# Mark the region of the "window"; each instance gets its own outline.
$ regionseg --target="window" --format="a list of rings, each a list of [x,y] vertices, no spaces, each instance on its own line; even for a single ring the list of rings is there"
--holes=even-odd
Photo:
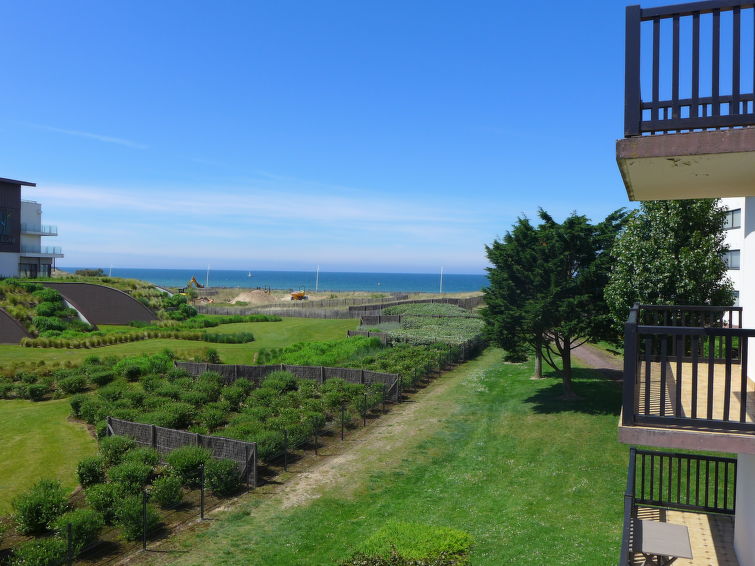
[[[734,306],[740,306],[739,301],[740,294],[739,291],[735,290],[734,293],[734,300],[735,298]]]
[[[724,229],[726,230],[740,228],[741,226],[741,209],[734,209],[726,212],[724,224]]]
[[[728,250],[730,251],[724,252],[722,256],[727,265],[727,268],[731,270],[740,270],[740,250]]]

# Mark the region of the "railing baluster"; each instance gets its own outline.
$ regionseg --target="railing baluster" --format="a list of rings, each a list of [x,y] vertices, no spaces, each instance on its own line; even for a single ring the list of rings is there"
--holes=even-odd
[[[724,464],[724,478],[723,501],[723,508],[728,510],[727,500],[728,502],[728,471],[729,463],[727,460]]]
[[[748,385],[749,381],[747,376],[748,360],[748,338],[744,336],[739,336],[740,367],[740,422],[745,423],[747,415]]]
[[[686,494],[685,503],[690,505],[690,480],[691,464],[692,462],[690,458],[685,458],[686,464]]]
[[[708,371],[707,410],[707,420],[713,420],[713,404],[714,382],[714,377],[715,373],[714,369],[715,355],[715,335],[711,334],[708,336],[709,342]]]
[[[645,499],[645,453],[642,453],[641,462],[641,484],[640,499]]]
[[[695,506],[699,506],[699,499],[700,489],[699,491],[700,483],[700,460],[696,459],[695,487]]]
[[[683,417],[682,402],[682,391],[683,369],[682,361],[685,352],[684,347],[684,337],[680,334],[676,336],[676,357],[677,361],[676,366],[676,401],[674,411],[674,416],[679,417]]]
[[[732,365],[732,338],[730,334],[725,337],[726,354],[725,352],[725,372],[724,405],[723,421],[729,421],[731,395]]]
[[[718,509],[718,503],[719,481],[719,461],[714,461],[714,468],[715,472],[714,476],[715,480],[714,489],[714,508]]]
[[[626,7],[625,48],[625,137],[635,136],[640,134],[642,118],[640,84],[641,86],[640,69],[640,63],[641,49],[640,45],[641,29],[641,13],[639,5]]]
[[[668,336],[660,336],[661,344],[660,367],[660,410],[660,416],[665,416],[666,392],[666,376],[667,354],[667,348]]]
[[[712,55],[712,91],[711,95],[713,104],[712,113],[714,117],[720,116],[720,52],[720,10],[713,10]]]
[[[681,504],[681,489],[682,467],[682,458],[677,458],[677,491],[676,502]]]
[[[710,477],[709,464],[709,460],[705,459],[705,498],[704,500],[705,504],[705,508],[709,508],[709,497]]]
[[[651,360],[651,351],[653,347],[653,340],[649,335],[645,340],[645,411],[644,415],[650,415],[651,382],[652,371]]]
[[[699,338],[696,334],[691,338],[692,360],[692,374],[691,397],[691,418],[693,419],[697,418],[697,402],[698,372],[699,356],[698,358]]]
[[[696,12],[693,16],[693,34],[692,57],[692,105],[690,109],[690,118],[697,118],[699,115],[699,86],[700,64],[700,14]]]
[[[672,488],[673,482],[673,469],[672,456],[668,456],[668,481],[667,498],[670,503],[673,499],[673,492]]]
[[[663,474],[664,464],[664,459],[663,455],[660,455],[659,460],[658,486],[658,500],[659,502],[663,500],[663,490],[664,478]]]
[[[729,113],[733,115],[737,115],[741,113],[740,104],[740,46],[741,40],[740,36],[741,22],[741,8],[735,7],[733,11],[732,51],[733,64],[732,67],[732,101],[730,105]],[[733,319],[729,319],[733,324]]]
[[[655,455],[651,453],[650,462],[650,489],[649,500],[651,501],[653,500],[654,490],[655,465]]]

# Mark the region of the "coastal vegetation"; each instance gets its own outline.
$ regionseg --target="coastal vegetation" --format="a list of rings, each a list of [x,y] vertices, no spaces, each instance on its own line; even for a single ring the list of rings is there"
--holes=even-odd
[[[623,209],[615,211],[598,224],[591,224],[585,216],[573,213],[561,223],[556,222],[548,213],[539,209],[540,224],[534,227],[527,218],[521,218],[505,236],[485,248],[492,267],[488,268],[490,286],[484,290],[486,306],[483,310],[488,335],[494,343],[504,348],[508,361],[520,361],[526,358],[530,350],[534,350],[537,362],[534,376],[542,377],[542,360],[561,374],[565,398],[573,397],[571,361],[571,350],[584,342],[612,337],[612,322],[604,297],[604,289],[608,280],[612,262],[610,253],[617,236],[625,224],[627,216]]]

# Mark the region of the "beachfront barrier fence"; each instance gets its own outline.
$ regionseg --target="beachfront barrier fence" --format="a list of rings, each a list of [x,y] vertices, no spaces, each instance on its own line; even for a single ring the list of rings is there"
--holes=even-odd
[[[209,450],[213,457],[233,460],[237,463],[242,480],[256,487],[257,479],[257,450],[255,442],[249,442],[217,436],[211,436],[147,424],[128,421],[111,417],[107,417],[107,434],[132,437],[138,444],[156,449],[159,454],[163,456],[178,448],[189,445],[203,447]]]
[[[472,309],[484,303],[484,297],[481,295],[468,298],[445,298],[423,299],[417,299],[400,301],[388,302],[377,304],[357,305],[348,307],[349,311],[353,312],[368,311],[381,311],[386,308],[407,304],[418,304],[429,303],[452,304],[467,309]]]
[[[479,316],[471,313],[464,315],[384,315],[364,315],[360,317],[360,323],[362,326],[377,325],[384,323],[400,323],[403,319],[420,318],[479,318]]]
[[[308,318],[331,319],[350,319],[359,318],[360,314],[357,312],[350,312],[346,310],[326,309],[314,309],[272,308],[246,307],[223,307],[204,305],[199,305],[195,307],[200,314],[221,315],[241,315],[262,314],[286,317]]]
[[[243,378],[259,385],[264,378],[273,371],[287,371],[299,378],[317,381],[323,383],[329,379],[338,378],[351,383],[365,384],[380,383],[384,384],[385,399],[398,402],[400,398],[400,380],[398,374],[384,373],[352,368],[339,368],[320,366],[301,366],[282,364],[252,366],[248,365],[216,364],[193,362],[175,362],[176,367],[196,376],[208,371],[219,373],[226,384],[232,383],[238,379]]]

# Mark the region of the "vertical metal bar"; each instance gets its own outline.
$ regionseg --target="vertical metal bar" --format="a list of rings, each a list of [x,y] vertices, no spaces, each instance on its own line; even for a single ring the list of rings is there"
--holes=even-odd
[[[681,504],[681,490],[682,468],[682,459],[680,456],[677,460],[677,491],[676,502]]]
[[[660,416],[665,416],[666,394],[666,378],[667,352],[668,336],[660,336],[661,343],[660,366],[660,410]]]
[[[712,55],[712,89],[711,93],[712,103],[712,116],[720,116],[720,104],[719,100],[720,96],[720,10],[713,10]]]
[[[709,461],[705,459],[705,500],[704,498],[705,507],[708,508],[709,502],[709,490],[710,480]]]
[[[641,489],[640,496],[641,494],[641,499],[645,499],[645,463],[646,457],[645,453],[641,453]]]
[[[674,416],[678,418],[682,416],[683,413],[682,408],[682,391],[683,369],[682,361],[684,354],[684,335],[678,335],[675,340],[676,344],[675,352],[677,361],[676,366],[676,401],[674,409]]]
[[[655,458],[654,454],[650,454],[650,500],[653,500],[654,490],[655,463]]]
[[[142,505],[142,544],[143,550],[147,550],[147,494],[146,490],[143,490]]]
[[[648,336],[645,340],[645,370],[644,374],[645,382],[645,410],[644,414],[649,416],[650,412],[651,382],[652,369],[651,364],[651,353],[653,346],[652,337]]]
[[[740,382],[740,422],[746,422],[747,412],[748,384],[749,382],[747,377],[748,355],[748,338],[743,335],[739,337],[740,363],[740,371],[741,375]]]
[[[203,463],[200,466],[200,519],[203,520],[205,512],[205,467]]]
[[[732,354],[731,350],[732,346],[732,339],[731,335],[726,335],[725,340],[726,349],[725,356],[725,374],[724,407],[723,421],[729,421],[731,389],[732,389]]]
[[[659,100],[660,64],[660,18],[653,19],[653,52],[652,75],[652,101],[654,105],[652,112],[652,120],[659,120],[660,116],[658,104]]]
[[[697,408],[698,386],[699,353],[698,351],[700,343],[699,340],[699,336],[695,335],[691,338],[692,358],[692,375],[691,398],[691,418],[693,419],[697,418]]]
[[[728,472],[729,462],[725,460],[724,465],[724,478],[723,501],[723,509],[727,509],[728,507],[727,503],[728,499]]]
[[[713,420],[713,403],[714,381],[715,344],[716,338],[715,334],[711,334],[708,337],[709,341],[708,364],[707,404],[707,420]]]
[[[663,494],[664,478],[663,474],[664,466],[664,456],[660,454],[659,459],[659,467],[658,482],[659,480],[658,489],[658,501],[661,502],[663,501]]]
[[[672,53],[672,119],[680,119],[679,98],[679,32],[680,16],[676,14],[673,18]],[[683,312],[682,314],[682,324],[683,322]]]
[[[730,105],[729,113],[732,115],[741,114],[740,101],[740,69],[741,59],[740,55],[741,35],[741,8],[736,6],[733,10],[732,57],[733,55],[732,76],[732,101]],[[733,319],[730,315],[729,319],[732,324]]]
[[[637,326],[636,322],[625,322],[624,345],[623,401],[622,424],[625,426],[630,426],[634,424],[635,411],[640,409],[635,404],[635,394],[638,359],[638,355]]]
[[[691,461],[689,458],[685,458],[686,464],[686,494],[685,503],[688,504],[690,503],[690,483]]]
[[[714,507],[718,510],[718,503],[719,481],[719,461],[715,461],[714,464],[715,471],[714,476],[715,481],[714,486]]]
[[[288,465],[288,431],[284,430],[284,464],[284,471],[287,471]]]
[[[695,459],[696,464],[695,485],[695,506],[699,506],[700,484],[700,459]]]
[[[344,438],[345,415],[345,405],[342,404],[340,408],[341,422],[341,439],[343,442]]]

